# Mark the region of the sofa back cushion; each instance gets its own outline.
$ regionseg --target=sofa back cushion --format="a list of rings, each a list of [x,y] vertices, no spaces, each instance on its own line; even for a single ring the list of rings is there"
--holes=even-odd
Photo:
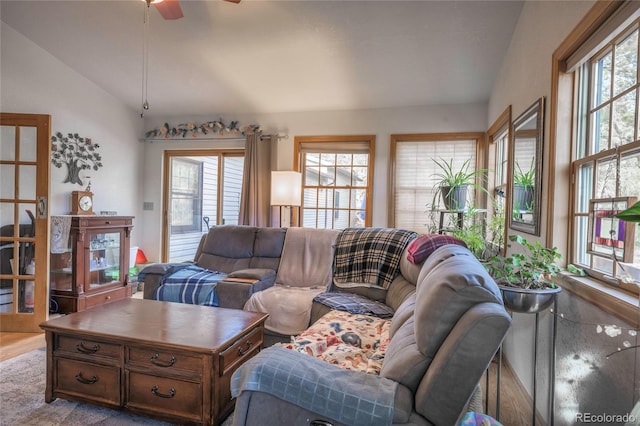
[[[277,272],[284,243],[285,237],[287,230],[284,228],[258,228],[255,235],[255,239],[253,249],[253,256],[250,261],[249,268],[268,269],[272,269]]]
[[[205,239],[199,257],[195,260],[198,266],[212,270],[229,273],[235,270],[249,268],[251,259],[254,254],[254,243],[256,234],[258,229],[255,227],[235,225],[222,225],[211,228]]]
[[[499,289],[484,268],[465,247],[454,245],[448,245],[436,250],[427,261],[432,260],[434,266],[425,274],[421,273],[415,296],[411,296],[398,309],[391,324],[390,333],[391,339],[380,375],[397,381],[415,391],[435,355],[453,327],[469,308],[477,304],[485,302],[502,303]],[[410,304],[415,304],[412,313]]]
[[[403,315],[397,322],[395,314],[391,324],[390,334],[391,340],[390,340],[380,373],[381,376],[397,382],[405,386],[414,394],[428,367],[431,360],[421,353],[418,347],[414,330],[415,328],[415,315]],[[404,312],[403,306],[401,306],[397,312]],[[409,299],[404,303],[411,303]]]

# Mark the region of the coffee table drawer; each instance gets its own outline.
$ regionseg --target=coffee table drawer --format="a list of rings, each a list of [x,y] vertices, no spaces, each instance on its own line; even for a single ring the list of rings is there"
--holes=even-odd
[[[184,353],[168,351],[161,351],[152,349],[140,348],[129,348],[128,363],[148,367],[158,367],[167,371],[179,370],[198,374],[202,374],[203,368],[203,361],[201,357],[186,355]]]
[[[62,358],[56,358],[56,390],[85,398],[89,398],[93,400],[108,403],[114,405],[120,405],[120,369],[116,366],[104,366],[81,361]]]
[[[234,366],[237,362],[241,362],[254,354],[262,346],[263,336],[262,328],[256,328],[246,335],[237,340],[231,347],[221,353],[220,354],[220,376],[224,375],[228,369]]]
[[[59,350],[66,351],[78,354],[107,357],[117,359],[119,359],[122,345],[102,342],[97,340],[84,339],[76,337],[71,337],[63,335],[57,335],[55,350]]]
[[[128,401],[127,406],[133,408],[191,419],[197,421],[202,421],[203,416],[202,409],[202,402],[203,392],[201,383],[139,373],[130,371],[128,375]]]

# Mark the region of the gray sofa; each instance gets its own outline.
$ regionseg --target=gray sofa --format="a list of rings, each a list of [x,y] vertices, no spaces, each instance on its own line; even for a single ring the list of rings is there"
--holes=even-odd
[[[266,348],[233,375],[232,390],[237,398],[234,425],[291,424],[308,424],[318,419],[332,425],[383,424],[408,425],[454,425],[467,409],[472,397],[477,397],[478,384],[512,322],[503,305],[499,289],[480,263],[466,248],[455,245],[443,245],[420,263],[409,262],[408,244],[401,256],[397,275],[387,288],[368,284],[340,286],[335,279],[330,290],[363,296],[391,308],[394,313],[390,323],[389,342],[379,375],[348,371],[308,355],[280,347],[269,347],[272,343],[290,341],[292,336],[278,335],[267,328]],[[235,308],[251,306],[251,300],[262,295],[265,289],[273,290],[286,261],[286,229],[226,225],[213,228],[203,239],[195,259],[197,265],[230,274],[217,285],[220,306]],[[145,268],[144,297],[152,298],[160,278],[171,265],[158,264]],[[279,384],[273,388],[256,388],[257,378],[268,377],[264,368],[282,364],[284,377],[273,376],[271,382]],[[309,325],[314,324],[333,309],[314,300],[309,306]],[[281,394],[282,389],[296,389],[290,382],[292,377],[307,378],[308,382],[296,381],[302,388],[300,393]],[[255,278],[253,283],[225,281],[234,276]],[[353,409],[353,400],[359,406],[368,407],[359,418],[348,417],[361,411]],[[314,238],[312,244],[331,245],[330,238]],[[351,406],[336,404],[336,400],[352,402]],[[370,418],[378,409],[383,412],[379,418]],[[312,395],[303,393],[311,387],[315,389]]]
[[[501,343],[512,321],[504,308],[499,289],[480,263],[466,248],[454,245],[439,247],[422,265],[409,264],[404,257],[401,265],[402,275],[396,278],[385,294],[386,303],[398,306],[390,324],[390,339],[379,376],[346,370],[308,355],[279,347],[267,348],[241,367],[232,377],[232,393],[237,398],[233,425],[288,424],[302,425],[322,420],[331,425],[389,424],[398,425],[455,425],[464,413],[481,378]],[[312,322],[328,310],[314,303]]]
[[[286,232],[286,228],[267,228],[233,225],[214,226],[202,238],[194,258],[194,264],[203,268],[228,274],[227,278],[217,283],[216,290],[220,307],[242,309],[252,294],[270,287],[274,284],[279,265]],[[176,264],[166,263],[158,263],[146,267],[143,271],[144,292],[142,296],[146,299],[153,299],[157,288],[163,277]]]

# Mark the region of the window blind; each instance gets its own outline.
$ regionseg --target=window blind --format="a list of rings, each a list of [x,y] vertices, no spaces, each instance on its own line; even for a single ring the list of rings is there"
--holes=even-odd
[[[303,142],[299,144],[299,152],[303,153],[369,153],[370,149],[370,145],[369,141],[357,142],[347,141],[349,142]]]
[[[442,160],[449,162],[452,158],[454,170],[460,169],[466,160],[470,161],[469,170],[474,170],[476,162],[476,139],[461,139],[459,140],[425,140],[397,141],[395,155],[394,198],[394,227],[408,229],[423,233],[427,232],[431,224],[430,211],[434,201],[435,187],[439,179],[435,174],[440,170],[432,159]],[[440,200],[435,200],[437,204]]]

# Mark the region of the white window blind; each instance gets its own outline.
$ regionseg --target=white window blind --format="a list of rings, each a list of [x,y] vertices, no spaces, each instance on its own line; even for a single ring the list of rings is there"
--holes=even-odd
[[[433,175],[439,171],[433,159],[449,161],[453,159],[454,170],[459,169],[465,161],[470,160],[470,170],[474,169],[476,162],[476,139],[461,139],[459,140],[425,140],[397,141],[395,147],[394,206],[394,227],[408,229],[423,233],[427,233],[431,224],[430,211],[434,200],[435,188],[438,178]],[[436,203],[441,203],[441,200],[435,199]]]

